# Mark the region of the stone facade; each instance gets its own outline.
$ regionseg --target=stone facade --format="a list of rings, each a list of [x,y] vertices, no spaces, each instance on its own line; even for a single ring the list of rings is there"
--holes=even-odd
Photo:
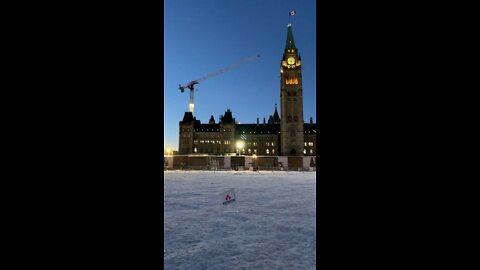
[[[233,154],[265,156],[316,156],[316,126],[311,117],[309,123],[304,123],[303,108],[303,93],[302,80],[301,57],[295,45],[290,24],[287,31],[287,40],[280,66],[280,98],[281,118],[279,115],[276,106],[273,114],[269,118],[267,123],[264,118],[262,124],[257,117],[257,124],[240,124],[236,123],[231,111],[227,110],[220,118],[217,124],[212,114],[208,124],[203,124],[193,116],[192,112],[186,112],[183,119],[179,124],[179,149],[178,154],[182,155],[195,154],[201,154],[220,155]]]

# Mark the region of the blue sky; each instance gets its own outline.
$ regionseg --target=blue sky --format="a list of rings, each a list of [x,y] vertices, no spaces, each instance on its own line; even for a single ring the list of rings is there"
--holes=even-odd
[[[291,18],[292,28],[296,46],[302,58],[304,105],[304,119],[307,123],[311,116],[316,123],[315,111],[316,89],[316,26],[315,1],[284,0],[166,0],[164,5],[164,146],[178,151],[179,122],[188,109],[189,99],[189,90],[182,93],[178,90],[178,86],[238,62],[253,55],[260,54],[260,59],[245,64],[235,69],[202,82],[196,86],[194,115],[203,123],[207,123],[212,114],[218,123],[219,116],[229,108],[238,122],[245,123],[255,123],[258,116],[261,122],[274,112],[276,102],[280,113],[279,99],[280,95],[280,62],[285,46],[290,10],[296,10],[297,14]]]

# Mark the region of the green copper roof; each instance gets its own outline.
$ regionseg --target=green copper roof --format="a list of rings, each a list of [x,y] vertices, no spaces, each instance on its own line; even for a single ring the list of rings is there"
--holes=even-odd
[[[284,49],[296,49],[294,41],[292,29],[291,25],[288,25],[287,38],[286,44],[286,48]]]

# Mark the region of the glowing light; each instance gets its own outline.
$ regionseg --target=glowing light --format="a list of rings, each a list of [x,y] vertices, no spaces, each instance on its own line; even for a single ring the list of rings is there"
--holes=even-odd
[[[242,141],[237,141],[236,144],[237,149],[240,149],[244,147],[244,142]]]

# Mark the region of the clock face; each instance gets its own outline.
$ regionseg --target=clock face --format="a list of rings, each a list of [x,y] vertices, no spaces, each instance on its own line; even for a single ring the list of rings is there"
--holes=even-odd
[[[295,62],[295,58],[291,57],[290,56],[287,60],[287,63],[291,65],[293,65]]]

